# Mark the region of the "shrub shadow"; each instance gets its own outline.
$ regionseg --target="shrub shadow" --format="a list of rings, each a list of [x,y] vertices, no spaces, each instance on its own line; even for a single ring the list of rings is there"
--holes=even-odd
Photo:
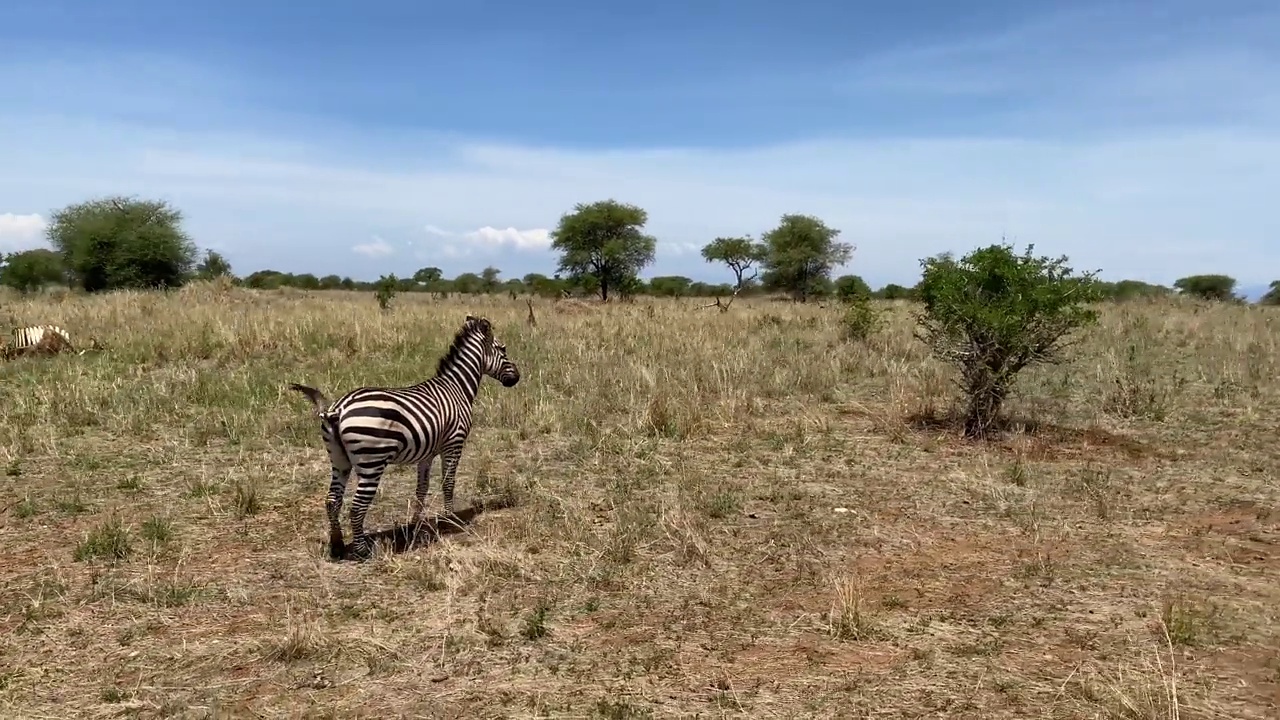
[[[1038,459],[1050,459],[1090,452],[1107,451],[1122,455],[1132,460],[1151,457],[1162,457],[1166,454],[1138,440],[1096,427],[1077,428],[1015,416],[1002,418],[990,429],[985,437],[968,440],[963,437],[963,418],[959,413],[945,412],[915,413],[903,418],[907,428],[917,432],[949,436],[959,444],[1007,450],[1028,454]],[[1014,447],[1017,440],[1030,441],[1032,446]]]

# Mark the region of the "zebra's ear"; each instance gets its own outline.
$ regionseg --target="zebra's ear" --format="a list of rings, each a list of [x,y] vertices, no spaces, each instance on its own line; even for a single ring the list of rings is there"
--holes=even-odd
[[[486,318],[479,318],[477,321],[477,325],[483,334],[486,340],[492,341],[493,335],[491,322]]]

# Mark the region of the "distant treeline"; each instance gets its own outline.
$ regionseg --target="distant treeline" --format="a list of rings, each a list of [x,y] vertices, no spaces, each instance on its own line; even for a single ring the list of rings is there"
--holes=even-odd
[[[411,277],[394,279],[395,292],[419,292],[439,294],[529,294],[551,297],[564,295],[593,296],[597,291],[590,282],[576,282],[564,278],[529,272],[521,278],[502,279],[499,269],[489,267],[479,273],[464,273],[452,279],[444,278],[439,268],[427,267],[419,270]],[[314,290],[331,290],[377,291],[380,281],[366,281],[332,275],[318,277],[312,274],[297,274],[263,269],[242,278],[233,277],[232,282],[239,286],[256,289],[291,288]],[[711,297],[731,295],[734,291],[733,283],[708,283],[677,275],[641,279],[619,290],[625,294],[656,297]],[[842,275],[832,281],[817,283],[813,297],[845,299],[859,295],[884,300],[914,300],[917,288],[891,283],[873,291],[859,275]],[[1176,294],[1175,288],[1133,280],[1115,282],[1097,281],[1104,299],[1120,300]],[[762,295],[770,291],[760,283],[747,282],[738,294],[742,296]]]
[[[332,274],[320,277],[307,273],[298,274],[272,270],[261,270],[242,277],[233,274],[229,265],[218,253],[211,251],[187,276],[194,280],[225,277],[236,286],[257,289],[293,288],[309,290],[346,290],[376,292],[388,280],[394,283],[394,292],[417,292],[438,294],[500,294],[535,295],[547,297],[596,295],[597,291],[590,275],[571,279],[530,272],[519,278],[502,279],[500,269],[488,267],[478,273],[469,272],[450,279],[437,267],[422,267],[410,277],[366,281]],[[1104,299],[1123,300],[1175,294],[1179,291],[1211,299],[1233,300],[1234,279],[1217,275],[1200,275],[1179,280],[1175,288],[1133,280],[1097,283]],[[39,249],[0,256],[0,284],[26,292],[48,284],[65,284],[65,266],[61,255],[53,250]],[[658,297],[711,297],[732,295],[735,289],[732,283],[707,283],[676,274],[645,279],[639,278],[618,288],[619,294]],[[916,288],[891,283],[873,291],[859,275],[842,275],[830,281],[817,280],[812,289],[812,296],[845,299],[860,296],[886,300],[913,300],[917,293]],[[772,291],[759,282],[745,280],[739,296],[761,295]]]
[[[611,200],[580,204],[563,216],[552,234],[552,250],[559,255],[554,276],[534,273],[503,280],[501,270],[492,266],[447,280],[439,267],[423,267],[403,279],[391,273],[371,282],[333,275],[296,274],[267,269],[237,278],[225,257],[211,249],[201,253],[182,227],[182,212],[162,201],[110,196],[73,204],[52,213],[46,235],[52,247],[0,255],[0,283],[26,293],[51,285],[67,285],[92,293],[119,289],[176,288],[191,280],[219,278],[249,288],[343,289],[374,292],[383,306],[395,293],[530,294],[545,296],[608,296],[709,297],[782,292],[799,301],[834,297],[847,302],[856,298],[915,299],[920,288],[889,284],[874,292],[859,275],[831,276],[852,258],[852,245],[837,241],[840,231],[809,215],[787,214],[759,240],[747,237],[717,237],[700,250],[705,262],[724,265],[733,275],[734,283],[707,283],[676,275],[641,278],[640,271],[654,261],[656,240],[642,231],[648,216],[642,208]],[[1121,300],[1178,293],[1212,300],[1242,302],[1235,292],[1236,279],[1223,275],[1205,274],[1179,279],[1171,288],[1135,280],[1102,282],[1089,278],[1103,298]],[[1263,304],[1280,304],[1280,281],[1261,299]]]

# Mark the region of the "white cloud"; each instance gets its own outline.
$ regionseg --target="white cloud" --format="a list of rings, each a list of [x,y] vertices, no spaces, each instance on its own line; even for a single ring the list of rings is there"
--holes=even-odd
[[[0,248],[12,251],[30,249],[44,244],[43,239],[48,222],[39,214],[17,214],[10,212],[0,214]]]
[[[489,226],[466,232],[451,231],[434,224],[427,224],[421,229],[433,239],[422,242],[416,256],[425,260],[437,256],[449,259],[458,259],[479,255],[491,255],[504,250],[527,252],[545,251],[551,247],[550,230],[539,228],[522,230],[512,227],[500,229]]]
[[[656,251],[660,253],[669,254],[677,256],[696,255],[700,255],[702,245],[690,242],[657,242]]]
[[[388,243],[382,238],[375,235],[371,242],[356,245],[351,248],[353,252],[372,258],[377,258],[389,256],[395,252],[395,248]]]
[[[540,228],[521,230],[511,227],[504,229],[499,229],[488,226],[484,226],[477,230],[466,233],[465,238],[477,244],[493,248],[502,247],[509,247],[518,250],[545,250],[551,246],[550,230]]]

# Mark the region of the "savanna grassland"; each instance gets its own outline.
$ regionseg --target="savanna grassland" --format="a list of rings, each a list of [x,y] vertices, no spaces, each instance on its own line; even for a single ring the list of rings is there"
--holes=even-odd
[[[911,305],[887,305],[889,325],[866,342],[845,341],[836,308],[741,298],[724,314],[689,300],[598,306],[535,300],[538,326],[529,327],[523,300],[402,296],[383,314],[370,293],[249,291],[196,285],[174,293],[3,299],[14,323],[55,323],[108,344],[104,353],[15,360],[0,367],[0,619],[0,715],[7,718],[208,717],[477,717],[1204,718],[1280,717],[1280,313],[1256,307],[1165,302],[1108,306],[1068,363],[1026,371],[1008,411],[1034,422],[987,446],[966,442],[936,419],[956,400],[949,375],[912,336]],[[368,563],[328,561],[323,503],[329,467],[308,402],[286,384],[313,384],[332,396],[361,384],[407,384],[429,376],[467,312],[489,316],[524,376],[511,390],[486,380],[457,482],[465,528],[409,547],[392,530],[409,516],[413,468],[388,471],[368,526],[391,537]],[[440,510],[437,464],[431,510]]]

